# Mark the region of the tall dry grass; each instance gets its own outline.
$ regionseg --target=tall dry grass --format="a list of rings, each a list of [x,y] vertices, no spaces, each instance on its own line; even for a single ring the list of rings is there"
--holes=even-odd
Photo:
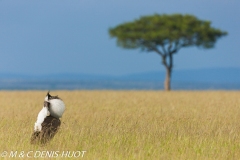
[[[62,119],[61,129],[50,143],[44,146],[30,145],[30,139],[36,117],[43,104],[43,100],[46,93],[45,91],[0,91],[0,156],[3,151],[16,151],[20,152],[37,151],[87,151],[81,159],[109,159],[113,160],[122,159],[151,159],[239,159],[240,155],[240,92],[220,91],[176,91],[172,92],[150,91],[53,91],[51,95],[59,95],[64,101],[67,108]],[[62,159],[59,155],[56,159]]]

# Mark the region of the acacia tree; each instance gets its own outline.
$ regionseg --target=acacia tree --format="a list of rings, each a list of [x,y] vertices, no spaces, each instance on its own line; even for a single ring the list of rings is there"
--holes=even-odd
[[[166,69],[166,77],[164,85],[165,90],[170,90],[171,75],[173,67],[173,55],[177,53],[181,48],[195,46],[208,49],[213,48],[215,43],[217,39],[227,34],[227,32],[211,27],[211,21],[206,21],[200,20],[192,15],[180,15],[182,14],[165,15],[167,14],[161,15],[156,14],[151,16],[144,16],[132,22],[128,22],[109,29],[110,36],[117,39],[117,45],[124,48],[131,49],[135,49],[139,48],[144,51],[150,52],[153,51],[160,55],[162,60],[162,63]]]

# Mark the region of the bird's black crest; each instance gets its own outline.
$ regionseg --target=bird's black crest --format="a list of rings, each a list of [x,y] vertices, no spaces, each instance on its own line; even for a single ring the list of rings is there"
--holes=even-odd
[[[50,91],[48,91],[46,96],[48,97],[48,100],[55,99],[61,99],[57,96],[59,95],[56,96],[52,96],[50,95]]]

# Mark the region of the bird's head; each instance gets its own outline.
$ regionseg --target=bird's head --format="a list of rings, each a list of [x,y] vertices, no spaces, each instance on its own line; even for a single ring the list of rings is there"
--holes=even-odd
[[[50,95],[50,91],[48,91],[46,96],[44,100],[45,101],[49,102],[51,100],[56,99],[60,99],[57,94],[57,96],[52,96]]]
[[[46,96],[45,97],[44,102],[44,106],[48,106],[49,111],[51,116],[55,117],[56,118],[61,118],[63,113],[64,113],[65,107],[65,105],[62,99],[61,100],[58,96],[54,96],[50,95],[50,92],[48,91]]]

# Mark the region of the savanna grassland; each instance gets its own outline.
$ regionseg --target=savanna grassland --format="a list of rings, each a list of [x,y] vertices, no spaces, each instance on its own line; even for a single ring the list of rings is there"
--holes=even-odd
[[[0,156],[3,151],[7,152],[6,159],[17,159],[21,151],[24,151],[25,157],[20,159],[32,159],[26,157],[26,153],[30,151],[30,156],[34,159],[46,159],[45,155],[40,158],[39,154],[34,158],[34,154],[38,151],[50,151],[54,152],[58,151],[59,155],[51,159],[62,159],[61,154],[64,151],[86,151],[83,157],[78,157],[78,159],[102,160],[134,159],[138,160],[145,159],[149,160],[162,159],[166,160],[173,159],[240,159],[240,92],[235,91],[174,91],[170,92],[156,91],[52,91],[51,95],[59,95],[64,101],[66,105],[66,110],[63,116],[61,128],[52,141],[46,145],[30,145],[30,139],[37,116],[42,107],[46,91],[0,91]],[[9,157],[10,151],[17,151],[17,157],[13,158]]]

